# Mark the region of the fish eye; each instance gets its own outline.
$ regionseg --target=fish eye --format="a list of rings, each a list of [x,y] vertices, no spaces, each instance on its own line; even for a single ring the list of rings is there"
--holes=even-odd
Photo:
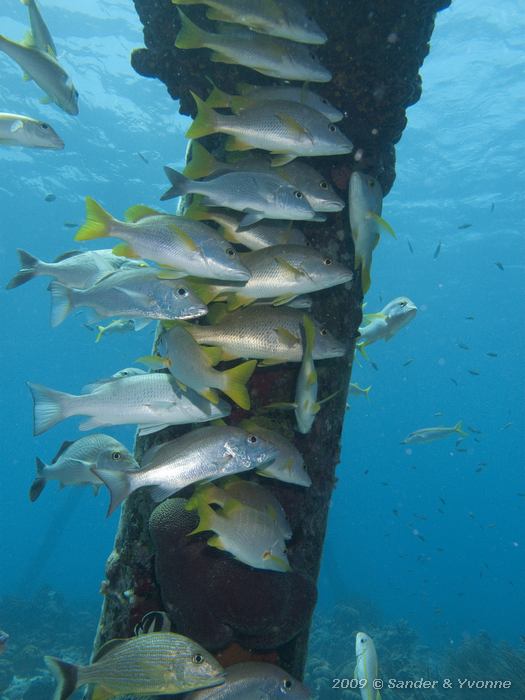
[[[258,440],[256,436],[252,434],[248,436],[248,442],[252,444],[256,444]]]
[[[321,189],[326,190],[328,189],[328,183],[324,180],[320,182],[320,185]]]
[[[337,128],[334,124],[330,124],[328,128],[331,133],[335,133],[337,129]]]
[[[204,659],[203,655],[199,654],[195,654],[192,658],[193,663],[198,664],[203,664],[201,663],[205,660]]]
[[[323,328],[321,328],[320,331],[320,335],[322,336],[326,336],[328,333],[327,329]]]
[[[295,190],[294,195],[297,199],[302,199],[303,197],[303,196],[302,192],[298,191],[296,191]]]
[[[322,101],[323,104],[328,105],[328,101],[327,100],[323,98]]]
[[[122,456],[121,452],[115,451],[116,452],[112,452],[111,456],[112,460],[117,461],[119,461],[120,460]]]
[[[79,96],[79,94],[77,90],[75,89],[74,91],[74,95],[77,99]]]
[[[324,259],[323,262],[324,265],[331,265],[333,261],[332,260],[332,259],[328,257]]]
[[[43,121],[40,125],[41,128],[45,130],[49,129],[50,128],[48,124],[44,122]]]
[[[405,307],[407,304],[407,302],[405,301],[400,301],[399,304],[401,307]]]
[[[283,689],[288,690],[290,690],[292,687],[292,681],[289,679],[287,678],[283,680],[282,685]]]
[[[188,294],[188,290],[182,287],[181,286],[178,290],[177,288],[177,294],[181,297],[186,297]]]
[[[235,256],[235,250],[232,248],[230,247],[225,250],[226,254],[231,257]]]

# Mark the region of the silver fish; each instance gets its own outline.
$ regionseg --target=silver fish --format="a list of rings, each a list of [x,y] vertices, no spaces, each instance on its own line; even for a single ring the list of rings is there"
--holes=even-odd
[[[215,688],[204,689],[190,693],[184,700],[307,700],[312,697],[306,686],[279,667],[269,663],[261,662],[243,662],[227,667],[225,671],[225,683]]]
[[[102,482],[90,471],[94,467],[124,470],[139,470],[139,465],[122,443],[110,436],[103,434],[94,434],[79,439],[74,442],[64,442],[51,464],[46,465],[38,458],[36,459],[37,475],[30,488],[30,500],[34,501],[39,497],[47,482],[51,480],[58,480],[62,486],[92,484],[97,491]]]
[[[82,666],[63,661],[54,657],[46,656],[44,660],[57,680],[57,688],[53,700],[67,700],[78,687],[88,684],[95,686],[94,696],[100,699],[126,695],[169,695],[221,684],[224,679],[223,669],[213,656],[198,644],[184,636],[169,632],[157,632],[137,636],[127,639],[115,639],[108,642],[95,653],[89,666]]]
[[[15,146],[20,146],[32,148],[41,148],[55,150],[60,150],[64,148],[64,142],[47,122],[41,121],[22,115],[7,113],[0,113],[0,145]]]
[[[190,325],[188,329],[196,340],[201,344],[221,347],[223,359],[248,358],[264,360],[266,364],[286,362],[301,362],[303,354],[303,345],[301,330],[304,313],[299,310],[283,307],[260,306],[241,309],[227,314],[214,325]],[[316,333],[313,355],[313,359],[323,359],[344,356],[346,347],[332,336],[329,331],[314,320]]]
[[[176,38],[175,46],[180,49],[208,48],[212,51],[211,62],[232,63],[250,68],[261,74],[280,79],[313,82],[329,82],[332,77],[331,71],[322,66],[316,55],[307,47],[285,39],[255,33],[242,27],[226,28],[219,33],[211,33],[198,26],[179,10],[181,28]]]
[[[67,73],[49,53],[45,53],[35,48],[27,47],[22,44],[12,41],[0,34],[0,51],[2,51],[20,65],[27,75],[37,83],[47,96],[43,101],[52,101],[69,114],[78,115],[78,93]]]
[[[141,470],[137,472],[119,472],[95,469],[94,473],[104,482],[110,491],[111,499],[108,515],[112,514],[119,505],[129,494],[142,487],[149,486],[149,492],[154,501],[159,502],[167,498],[188,485],[204,480],[211,480],[261,467],[273,461],[278,455],[277,449],[258,435],[256,431],[249,433],[239,428],[231,426],[210,426],[192,431],[176,439],[151,448],[143,457]]]
[[[152,319],[187,319],[199,317],[207,313],[207,308],[189,288],[179,280],[159,279],[159,271],[151,268],[141,270],[118,270],[86,290],[69,288],[57,282],[52,282],[49,288],[52,298],[51,325],[56,328],[73,309],[85,306],[93,308],[100,317],[122,316]]]
[[[153,373],[105,379],[86,386],[82,395],[73,395],[49,389],[40,385],[28,383],[34,402],[34,434],[39,435],[66,418],[73,416],[89,416],[90,418],[79,426],[82,431],[109,425],[140,424],[142,435],[159,430],[169,425],[177,425],[198,422],[205,422],[227,416],[231,410],[224,400],[214,405],[191,390],[184,392],[179,388],[171,376],[167,374]]]
[[[31,31],[27,33],[23,43],[26,45],[33,46],[39,50],[50,54],[55,58],[57,54],[57,50],[49,30],[42,16],[35,0],[21,0],[24,5],[28,8],[29,18],[30,19]]]
[[[451,427],[440,426],[440,427],[425,428],[417,430],[409,434],[402,442],[402,444],[422,444],[432,442],[436,440],[445,438],[458,433],[462,437],[466,437],[469,435],[462,430],[462,423],[460,420],[457,424]]]
[[[210,19],[228,23],[243,25],[258,33],[286,39],[296,42],[310,44],[324,44],[327,40],[327,36],[299,2],[295,0],[262,0],[197,0],[172,0],[177,5],[186,5],[203,4],[208,6],[206,16]]]
[[[6,288],[11,289],[27,282],[37,276],[50,276],[65,286],[85,289],[92,286],[115,271],[117,262],[125,260],[111,254],[111,258],[105,255],[106,251],[73,251],[62,254],[50,263],[39,259],[23,250],[19,249],[17,251],[20,261],[20,271],[11,279]]]
[[[356,346],[359,351],[365,355],[364,348],[369,345],[382,339],[386,341],[390,340],[397,332],[414,318],[417,312],[417,306],[407,297],[397,297],[389,302],[379,313],[363,314],[364,325],[359,328],[360,338]]]
[[[226,207],[246,213],[240,223],[240,227],[247,227],[265,218],[272,219],[316,220],[316,215],[301,192],[277,175],[268,173],[257,172],[227,173],[205,181],[196,181],[190,180],[180,173],[166,166],[164,169],[172,186],[160,199],[165,200],[188,194],[204,194],[203,204],[209,206]]]

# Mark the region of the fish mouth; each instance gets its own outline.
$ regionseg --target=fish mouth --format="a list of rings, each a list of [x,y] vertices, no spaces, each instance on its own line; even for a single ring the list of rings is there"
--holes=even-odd
[[[60,137],[56,137],[49,143],[47,147],[53,150],[63,150],[65,146],[64,142]]]
[[[341,211],[345,208],[345,204],[342,200],[339,199],[335,200],[326,200],[320,201],[315,203],[315,210],[318,212],[323,212],[332,213]]]
[[[250,272],[246,269],[239,269],[235,270],[233,269],[225,272],[221,272],[221,277],[216,276],[215,279],[238,282],[246,282],[250,280],[252,276]]]
[[[187,308],[184,313],[178,316],[177,319],[182,320],[187,320],[200,317],[206,315],[208,312],[208,307],[204,305],[194,305]]]

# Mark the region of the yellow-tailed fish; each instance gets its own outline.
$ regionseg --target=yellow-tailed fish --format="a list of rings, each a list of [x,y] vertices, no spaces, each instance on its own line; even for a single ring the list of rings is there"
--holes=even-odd
[[[349,205],[350,223],[354,244],[355,256],[354,269],[361,269],[361,280],[362,290],[365,295],[371,285],[371,275],[372,253],[378,242],[380,237],[379,231],[381,226],[395,236],[391,227],[381,218],[383,194],[379,181],[370,175],[356,171],[351,174],[349,186]]]
[[[469,434],[462,430],[462,423],[460,420],[456,425],[449,427],[443,426],[419,429],[409,434],[402,442],[402,444],[424,444],[448,437],[457,434],[461,437],[467,437]]]
[[[96,326],[97,334],[95,341],[98,343],[106,334],[118,334],[141,330],[143,328],[149,323],[149,319],[116,319],[106,326],[98,325]]]
[[[144,258],[169,267],[183,276],[187,274],[223,280],[244,281],[249,278],[249,273],[240,262],[236,251],[223,237],[210,227],[197,221],[188,220],[182,217],[163,214],[141,205],[132,207],[126,211],[127,221],[120,221],[109,214],[92,198],[86,196],[86,222],[76,234],[75,240],[81,241],[107,237],[119,237],[127,243],[116,246],[113,250],[117,254]],[[172,272],[166,271],[166,276],[170,276]]]
[[[214,504],[224,507],[231,498],[235,499],[245,505],[267,514],[276,522],[284,539],[289,540],[292,536],[292,531],[285,514],[283,507],[269,489],[262,486],[256,482],[233,476],[211,484],[203,484],[198,486],[186,506],[187,510],[197,509],[201,501],[209,505]]]
[[[197,281],[189,281],[189,285],[206,304],[214,299],[227,300],[229,311],[252,303],[258,299],[273,299],[274,306],[289,302],[298,295],[307,294],[351,281],[354,274],[350,270],[330,257],[310,247],[289,245],[279,245],[241,254],[241,259],[251,274],[250,279],[243,286],[225,285],[213,285]]]
[[[212,530],[215,534],[206,541],[208,545],[228,552],[241,562],[255,568],[283,572],[292,570],[287,558],[285,541],[277,523],[271,516],[254,508],[244,505],[235,499],[229,498],[222,509],[216,511],[202,501],[198,502],[197,512],[199,516],[199,524],[190,534],[195,534]]]
[[[142,469],[136,472],[119,472],[95,469],[94,473],[104,482],[110,491],[111,499],[108,515],[111,515],[118,506],[129,494],[142,487],[149,487],[149,494],[154,501],[159,502],[190,485],[202,481],[210,481],[226,476],[252,470],[272,462],[278,456],[278,449],[272,444],[267,442],[254,431],[249,433],[238,427],[223,425],[197,429],[171,441],[154,446],[144,454],[142,461]]]
[[[168,367],[171,373],[183,388],[188,386],[213,403],[217,403],[219,399],[216,389],[218,389],[245,410],[250,410],[250,399],[246,384],[252,375],[256,365],[256,361],[249,361],[223,371],[218,371],[213,367],[221,360],[221,352],[219,348],[203,348],[194,339],[190,332],[183,325],[176,325],[169,330],[164,332],[160,338],[158,348],[161,356],[153,356],[139,359],[155,367],[161,366]]]
[[[23,43],[28,46],[31,46],[39,50],[50,54],[56,58],[57,52],[53,39],[37,5],[36,0],[20,0],[28,9],[31,31],[26,34]]]
[[[240,223],[240,227],[247,227],[263,219],[318,220],[321,215],[317,215],[309,205],[303,193],[276,174],[260,172],[231,172],[203,181],[190,180],[180,173],[168,167],[164,167],[165,172],[172,186],[160,199],[165,200],[189,194],[203,194],[202,204],[211,206],[226,207],[245,213]]]
[[[55,480],[62,486],[91,484],[97,492],[102,483],[93,473],[91,469],[96,467],[106,469],[131,470],[138,470],[139,466],[133,457],[123,444],[112,437],[104,434],[93,434],[71,442],[64,442],[51,463],[46,464],[36,457],[37,473],[29,492],[31,502],[37,500],[48,481]]]
[[[28,383],[34,401],[34,435],[40,435],[61,421],[73,416],[86,416],[90,418],[79,425],[79,429],[83,431],[111,425],[139,424],[141,434],[155,432],[167,426],[210,421],[227,416],[230,412],[229,405],[223,401],[213,404],[190,389],[183,392],[170,375],[162,373],[152,373],[103,379],[85,386],[81,395],[74,395],[50,389],[40,385]]]
[[[354,677],[357,681],[361,681],[363,685],[360,689],[361,700],[381,700],[381,695],[379,691],[374,688],[374,681],[379,679],[378,672],[378,662],[376,650],[372,638],[360,631],[356,636],[355,648],[356,658],[356,666],[354,672]]]
[[[382,339],[386,341],[390,340],[397,332],[414,318],[417,312],[417,306],[407,297],[398,297],[390,301],[379,313],[364,314],[363,319],[365,323],[359,329],[360,336],[359,341],[356,345],[357,349],[366,357],[365,347]]]
[[[31,148],[41,148],[53,150],[60,150],[64,148],[64,142],[47,122],[40,121],[26,116],[8,113],[0,113],[0,145],[15,146],[19,146]]]
[[[297,0],[171,0],[175,5],[188,5],[203,4],[209,6],[206,15],[210,19],[228,23],[243,25],[256,32],[297,42],[316,45],[323,44],[327,41],[327,36]]]
[[[307,688],[281,668],[270,663],[252,661],[233,664],[225,670],[226,678],[224,685],[213,688],[196,691],[188,695],[184,700],[307,700],[312,697]]]
[[[260,306],[237,310],[232,313],[226,313],[216,324],[207,326],[191,324],[188,329],[198,343],[222,348],[222,359],[250,358],[263,360],[265,364],[275,364],[283,362],[301,362],[303,354],[303,345],[301,329],[304,313],[298,310],[285,307]],[[345,352],[345,346],[336,340],[325,327],[314,321],[316,328],[316,335],[313,353],[313,359],[323,359],[342,356]]]
[[[187,138],[198,138],[215,133],[227,134],[228,138],[225,147],[227,151],[244,151],[257,148],[262,149],[276,155],[272,162],[275,166],[284,164],[299,156],[311,157],[349,154],[353,148],[351,141],[331,122],[323,115],[308,106],[296,102],[276,100],[248,106],[237,114],[229,115],[220,114],[211,108],[194,93],[192,93],[197,105],[197,114],[192,124],[186,133]]]
[[[342,210],[345,204],[336,194],[333,188],[327,180],[311,166],[301,160],[295,160],[282,166],[272,168],[270,159],[258,156],[254,158],[251,154],[247,154],[242,158],[230,163],[220,162],[202,146],[197,142],[192,142],[191,159],[185,169],[183,174],[194,179],[203,177],[220,172],[237,171],[251,171],[272,172],[293,185],[303,193],[313,210],[319,212],[337,212]]]
[[[78,115],[78,93],[67,73],[51,55],[35,48],[27,47],[0,35],[0,49],[16,62],[30,79],[34,80],[46,94],[47,98],[42,98],[41,102],[53,102],[70,115]]]
[[[306,84],[302,86],[284,85],[253,85],[245,83],[240,83],[235,87],[239,95],[231,95],[221,90],[215,86],[206,101],[211,108],[230,108],[235,112],[237,107],[245,107],[255,102],[260,103],[266,101],[283,100],[301,103],[321,113],[332,122],[342,121],[344,115],[323,97],[307,88]]]
[[[211,62],[241,65],[250,68],[264,75],[280,79],[314,82],[329,82],[332,77],[331,72],[321,65],[319,60],[308,47],[283,39],[257,34],[243,27],[229,28],[219,33],[212,33],[204,30],[191,21],[186,15],[179,10],[181,28],[176,38],[175,47],[182,49],[190,49],[207,48],[212,50]]]
[[[307,245],[307,241],[304,235],[298,228],[294,227],[291,221],[265,220],[258,222],[247,228],[243,228],[239,225],[243,217],[238,213],[218,208],[207,208],[196,202],[194,197],[192,203],[184,212],[185,216],[199,220],[206,220],[213,221],[219,225],[219,229],[226,240],[242,245],[251,250],[259,250],[269,246],[289,244],[298,245]]]
[[[51,324],[54,328],[61,324],[72,310],[81,307],[91,307],[100,317],[111,317],[115,316],[151,319],[169,319],[173,320],[197,318],[207,313],[207,307],[190,288],[179,280],[159,279],[160,272],[152,268],[141,270],[118,270],[87,289],[70,288],[53,281],[49,287],[52,299]]]
[[[348,393],[351,396],[366,396],[367,400],[369,397],[369,393],[371,389],[371,385],[365,388],[360,387],[357,383],[350,383]]]
[[[94,685],[93,700],[106,700],[115,696],[170,695],[221,684],[224,680],[223,669],[213,656],[197,643],[184,636],[169,632],[156,632],[125,639],[115,639],[108,642],[95,653],[89,666],[82,666],[49,656],[45,656],[45,662],[57,680],[57,686],[53,700],[67,700],[76,689],[86,684]]]

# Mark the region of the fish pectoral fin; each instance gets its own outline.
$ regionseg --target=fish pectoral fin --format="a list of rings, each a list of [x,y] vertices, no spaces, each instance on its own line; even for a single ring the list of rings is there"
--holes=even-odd
[[[98,685],[94,689],[92,695],[92,700],[107,700],[110,698],[115,696],[114,692],[105,688],[105,687]]]
[[[374,220],[375,221],[394,238],[398,238],[397,237],[394,230],[390,224],[386,220],[376,213],[369,211],[366,216]]]
[[[141,436],[149,435],[164,429],[170,426],[170,423],[165,423],[161,424],[156,424],[138,425],[138,435]]]
[[[280,364],[284,364],[285,360],[268,358],[258,362],[258,366],[261,367],[268,367]]]
[[[301,339],[300,338],[287,329],[282,327],[278,327],[274,329],[280,341],[288,347],[291,348],[301,343]]]
[[[171,364],[169,358],[156,355],[145,355],[147,356],[142,356],[136,359],[135,363],[143,364],[150,368],[154,369],[165,368],[169,368]]]
[[[307,276],[304,270],[294,265],[281,256],[275,256],[274,259],[279,265],[282,269],[287,271],[291,273],[296,277],[302,277]]]
[[[211,62],[216,62],[228,64],[237,65],[237,60],[224,54],[220,52],[213,51],[210,58]]]
[[[338,394],[342,391],[342,389],[338,389],[323,399],[319,401],[318,401],[316,405],[320,407],[315,411],[317,412],[321,406],[325,403],[326,403],[332,399]]]
[[[218,535],[212,535],[207,541],[207,545],[211,546],[220,550],[225,550],[226,548],[220,536]]]
[[[288,304],[291,301],[296,298],[297,295],[291,294],[286,294],[275,298],[272,303],[273,306],[280,306]]]
[[[250,226],[264,219],[264,213],[256,210],[245,210],[245,215],[241,220],[238,225],[238,230],[241,230]]]
[[[225,151],[243,151],[252,150],[254,147],[237,136],[229,136],[226,141],[225,146]]]
[[[140,259],[140,254],[139,256],[129,243],[118,243],[112,250],[113,254],[118,256],[130,258],[135,259]]]
[[[172,223],[169,224],[169,228],[173,234],[177,236],[184,244],[189,250],[193,251],[197,251],[199,248],[189,234],[187,233],[179,226],[176,224]]]
[[[283,166],[291,162],[296,159],[296,156],[292,154],[276,154],[271,160],[271,167],[278,167]]]
[[[188,273],[170,268],[165,268],[157,273],[157,279],[162,280],[175,280],[183,278],[188,276]]]
[[[16,119],[12,124],[9,130],[11,133],[15,133],[19,131],[23,130],[24,126],[23,121],[19,119]]]
[[[227,311],[233,311],[241,307],[250,305],[255,302],[255,298],[251,298],[243,296],[239,294],[229,294],[227,301]]]
[[[292,117],[288,114],[284,113],[276,113],[275,115],[279,120],[284,125],[291,131],[294,136],[304,136],[308,137],[311,141],[313,140],[311,132]]]

